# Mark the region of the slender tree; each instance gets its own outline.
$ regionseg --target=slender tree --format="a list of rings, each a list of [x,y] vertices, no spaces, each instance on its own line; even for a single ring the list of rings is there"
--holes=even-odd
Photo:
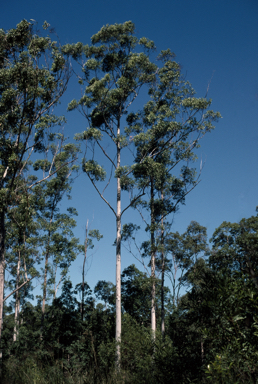
[[[127,156],[125,152],[125,158],[121,158],[123,150],[129,146],[132,140],[125,126],[125,118],[132,104],[137,97],[142,86],[153,81],[155,76],[156,65],[150,62],[149,55],[154,48],[154,43],[144,38],[138,39],[133,35],[135,27],[131,21],[123,24],[108,25],[102,28],[97,34],[92,37],[92,46],[83,46],[79,44],[72,46],[67,46],[63,51],[68,54],[72,54],[74,58],[87,57],[82,67],[83,73],[78,82],[86,85],[83,97],[79,101],[73,100],[69,106],[69,110],[77,108],[84,115],[90,127],[77,138],[84,138],[88,145],[87,157],[83,161],[83,168],[100,196],[115,215],[116,223],[116,329],[117,351],[117,366],[120,366],[121,316],[121,218],[124,213],[143,192],[135,195],[131,194],[131,198],[127,205],[122,209],[122,190],[132,191],[133,181],[130,177],[130,166],[126,166]],[[100,156],[104,155],[105,160],[110,163],[112,176],[113,169],[116,179],[116,204],[112,205],[104,196],[104,192],[110,181],[110,177],[102,193],[97,181],[105,181],[106,171],[95,160],[95,147],[100,150]],[[137,47],[142,47],[146,53],[138,53]],[[109,140],[113,147],[107,148],[105,140]],[[92,155],[89,154],[89,143],[92,143]]]
[[[1,339],[3,308],[5,259],[5,223],[7,211],[19,190],[33,186],[23,176],[24,183],[20,183],[22,175],[28,172],[29,162],[32,153],[44,151],[44,138],[50,131],[50,127],[60,123],[64,120],[52,115],[52,110],[64,92],[69,78],[69,68],[59,46],[48,37],[38,36],[35,32],[32,24],[24,20],[15,28],[8,31],[0,30],[0,166],[0,289],[0,341]],[[53,168],[50,168],[47,177],[51,176]],[[48,29],[48,24],[44,23],[44,28]]]
[[[71,186],[73,180],[72,173],[78,168],[73,163],[78,149],[75,145],[70,144],[66,145],[61,145],[61,151],[56,145],[52,145],[51,148],[56,160],[53,166],[54,176],[50,179],[44,181],[33,188],[37,198],[36,208],[41,245],[43,250],[42,254],[44,259],[43,278],[42,313],[42,327],[43,327],[45,308],[47,297],[47,289],[50,283],[54,284],[52,291],[54,299],[60,283],[64,280],[71,262],[75,259],[81,248],[79,244],[79,240],[74,237],[72,230],[76,225],[73,216],[77,215],[77,211],[73,208],[68,208],[66,214],[60,212],[59,205],[65,194],[70,198]],[[34,169],[38,170],[41,168],[44,173],[50,168],[51,164],[47,158],[34,162]],[[61,268],[59,283],[57,281],[57,268]],[[52,263],[49,262],[52,258]]]
[[[146,229],[150,231],[150,252],[153,281],[153,294],[152,307],[153,319],[152,328],[155,333],[155,271],[157,244],[154,233],[161,228],[162,220],[164,225],[164,218],[178,209],[179,204],[184,204],[186,195],[198,184],[199,176],[191,166],[196,158],[194,150],[199,146],[199,142],[203,136],[214,128],[213,124],[221,115],[208,109],[212,101],[205,98],[198,98],[194,97],[195,92],[189,83],[182,76],[179,64],[174,61],[174,55],[168,50],[160,53],[159,58],[164,65],[157,70],[156,81],[150,85],[150,100],[140,112],[130,114],[127,119],[130,123],[129,127],[134,130],[138,127],[139,133],[133,138],[137,149],[136,163],[133,169],[134,176],[138,179],[138,187],[149,191],[150,200],[141,203],[150,211],[150,219]]]
[[[83,322],[84,316],[84,306],[85,286],[85,270],[88,253],[88,250],[94,248],[93,239],[95,239],[98,241],[103,237],[98,230],[90,230],[89,227],[89,221],[87,220],[85,231],[84,251],[84,255],[82,271],[82,276],[81,291],[82,295],[81,308],[81,319]]]
[[[29,284],[32,279],[37,275],[36,265],[39,260],[37,246],[39,246],[37,227],[34,205],[34,199],[32,194],[25,190],[24,192],[23,199],[21,194],[16,195],[17,204],[8,210],[6,225],[7,236],[6,237],[6,261],[9,274],[13,275],[14,280],[14,284],[9,284],[9,288],[12,292],[8,294],[8,298],[14,291],[15,299],[15,316],[14,335],[13,340],[16,341],[18,333],[20,304],[25,285]]]
[[[163,66],[160,68],[149,60],[155,47],[153,42],[145,38],[137,39],[134,35],[134,24],[129,22],[104,27],[92,38],[92,46],[84,46],[80,43],[64,47],[63,52],[70,54],[76,59],[86,57],[82,67],[83,72],[79,79],[80,84],[86,84],[83,96],[78,101],[74,100],[69,104],[69,110],[78,108],[87,120],[90,127],[78,137],[86,140],[87,144],[92,143],[90,156],[88,147],[87,157],[83,162],[83,168],[100,196],[104,200],[116,217],[116,230],[117,234],[116,245],[116,320],[117,360],[119,366],[120,356],[119,344],[121,337],[121,217],[127,208],[135,204],[148,186],[151,190],[150,204],[151,208],[151,223],[150,227],[152,240],[151,251],[153,283],[152,324],[153,330],[155,326],[155,277],[154,214],[154,197],[160,178],[160,173],[169,175],[180,161],[191,161],[193,157],[193,150],[204,133],[212,129],[212,122],[218,118],[219,114],[206,110],[210,104],[208,100],[195,98],[193,88],[181,78],[179,65],[171,60],[172,55],[169,50],[162,52],[159,57]],[[104,196],[104,192],[110,181],[111,175],[102,193],[97,182],[105,180],[106,172],[96,161],[94,156],[98,154],[109,162],[117,180],[116,193],[116,208]],[[189,167],[185,166],[182,170],[182,176],[174,180],[172,189],[177,196],[193,176]],[[141,112],[132,112],[132,104],[145,84],[150,98]],[[124,148],[128,148],[131,142],[137,147],[137,154],[130,164],[127,157],[121,157]],[[125,208],[121,207],[121,190],[131,191],[131,200]],[[160,159],[165,156],[169,159],[166,168]],[[108,149],[107,138],[114,147],[113,151]],[[135,181],[133,176],[141,180],[133,191]],[[196,133],[195,139],[187,141],[190,135]],[[145,50],[138,54],[138,47]]]

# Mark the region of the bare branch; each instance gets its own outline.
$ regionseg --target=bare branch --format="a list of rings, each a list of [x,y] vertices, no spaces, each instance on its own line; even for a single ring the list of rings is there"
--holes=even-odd
[[[20,285],[22,286],[20,286],[14,290],[8,295],[3,299],[3,301],[7,300],[9,297],[17,291],[21,289],[24,285],[31,281],[35,276],[32,277],[28,279],[24,282]]]
[[[44,181],[55,174],[56,173],[61,169],[69,164],[73,163],[75,160],[76,159],[72,160],[68,162],[67,162],[59,167],[53,172],[47,176],[40,180],[39,180],[36,182],[27,187],[27,189],[31,189],[32,188],[36,185]],[[21,188],[25,186],[25,183],[24,185],[19,187],[15,189],[15,193],[16,192],[21,189]]]
[[[116,213],[115,211],[110,204],[104,197],[100,192],[96,185],[92,179],[89,175],[90,174],[87,174],[91,182],[101,198],[102,198],[112,211],[115,215],[116,217]]]
[[[99,147],[107,158],[108,158],[111,163],[113,167],[116,167],[115,163],[113,161],[110,157],[105,150],[102,145],[101,146],[98,140],[96,140],[96,142]]]
[[[121,212],[121,217],[123,213],[130,207],[141,197],[145,195],[145,194],[144,190],[143,193],[142,193],[136,197],[134,198],[133,199],[127,207]]]

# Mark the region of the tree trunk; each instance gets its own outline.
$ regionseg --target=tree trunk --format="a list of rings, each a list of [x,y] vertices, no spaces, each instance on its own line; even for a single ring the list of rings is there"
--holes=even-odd
[[[165,318],[164,299],[164,281],[165,267],[165,263],[164,244],[164,230],[163,226],[164,222],[163,218],[163,214],[162,213],[161,226],[162,226],[161,231],[161,243],[162,263],[162,269],[161,288],[161,330],[163,339],[164,339],[165,331]],[[163,193],[162,191],[161,195],[162,203],[163,201]]]
[[[4,293],[5,263],[5,212],[3,208],[0,212],[0,374],[1,376],[2,368],[2,355],[1,342],[1,338],[3,326],[3,315],[4,297]]]
[[[117,344],[116,351],[116,362],[117,367],[118,371],[120,368],[121,354],[120,350],[121,334],[121,192],[120,177],[117,177],[117,200],[116,223],[116,233],[117,231],[116,240],[116,340]],[[118,141],[117,146],[117,170],[120,166],[120,144]],[[118,123],[117,134],[118,138],[120,134],[120,126]]]
[[[46,297],[47,281],[47,276],[48,260],[48,249],[45,256],[45,264],[44,275],[43,292],[42,309],[42,315],[44,319],[45,307]]]
[[[152,281],[151,298],[151,327],[153,339],[155,340],[156,326],[156,320],[155,299],[156,292],[155,271],[155,227],[154,206],[154,182],[152,177],[151,182],[151,199],[150,203],[151,207],[151,277]]]
[[[14,342],[18,340],[17,339],[19,334],[19,324],[20,306],[20,298],[17,291],[15,295],[19,297],[16,299],[15,308],[15,320],[14,329],[13,340]]]
[[[204,344],[202,336],[201,337],[201,359],[203,365],[204,359]]]
[[[85,280],[85,265],[87,256],[87,252],[88,236],[88,219],[87,222],[86,226],[85,241],[85,245],[84,252],[85,250],[84,257],[83,265],[82,276],[82,295],[81,312],[81,320],[83,323],[84,309],[84,297],[85,283],[84,278]]]
[[[20,249],[19,252],[17,267],[16,285],[15,300],[15,312],[14,325],[13,340],[14,342],[17,340],[19,323],[19,315],[20,301],[20,297],[18,287],[19,289],[20,275]]]
[[[49,251],[50,240],[51,234],[51,230],[49,230],[48,233],[48,241],[46,249],[45,262],[44,276],[43,291],[42,309],[41,322],[41,338],[43,334],[44,325],[45,307],[46,299],[47,293],[46,295],[47,289],[47,273],[48,269]],[[51,226],[53,218],[53,215],[54,213],[52,209],[50,221],[50,226]]]
[[[201,359],[203,365],[204,362],[204,342],[202,334],[201,335],[200,341],[201,351]],[[201,332],[203,328],[203,317],[201,317],[201,325],[202,323]]]
[[[44,325],[45,307],[46,300],[47,284],[47,272],[48,268],[49,250],[49,242],[50,240],[48,238],[48,243],[46,251],[45,260],[44,276],[43,291],[42,307],[41,322],[41,339],[43,335]],[[50,238],[50,233],[49,236]]]

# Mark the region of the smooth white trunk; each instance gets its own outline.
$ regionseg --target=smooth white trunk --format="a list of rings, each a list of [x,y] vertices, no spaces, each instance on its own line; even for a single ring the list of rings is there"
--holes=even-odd
[[[45,258],[45,264],[44,275],[43,292],[42,308],[41,319],[41,340],[43,337],[44,326],[45,310],[46,297],[47,287],[47,276],[48,264],[49,254],[48,245],[47,248]]]
[[[156,332],[156,310],[155,306],[156,296],[156,291],[155,270],[156,265],[155,254],[155,232],[154,228],[155,224],[154,209],[154,183],[152,178],[151,183],[151,276],[152,280],[151,299],[151,327],[153,339],[155,340]]]
[[[164,243],[164,229],[163,225],[164,225],[163,215],[162,214],[161,224],[162,228],[161,229],[161,242],[162,262],[162,269],[161,288],[161,330],[163,339],[164,339],[165,331],[165,317],[164,298],[164,282],[165,266],[165,262]],[[163,202],[163,193],[161,193],[161,198]]]
[[[152,255],[151,266],[152,287],[151,294],[151,328],[153,337],[155,340],[156,328],[156,319],[155,300],[156,293],[155,276],[155,256]]]
[[[20,306],[20,299],[19,297],[15,305],[15,314],[14,329],[13,340],[14,342],[18,340],[17,339],[19,334],[19,322]]]
[[[5,213],[3,209],[0,213],[0,344],[1,342],[1,338],[3,326],[3,315],[4,295],[4,291],[5,259]],[[2,350],[0,347],[0,373],[1,375],[2,357]]]
[[[19,292],[18,287],[19,289],[20,275],[20,250],[19,253],[17,266],[16,285],[15,300],[15,313],[14,324],[13,341],[15,342],[17,339],[18,335],[19,321],[19,317],[20,301]]]
[[[48,236],[48,240],[46,249],[45,262],[44,274],[43,293],[42,307],[41,324],[41,338],[43,334],[44,325],[45,309],[46,298],[47,294],[47,274],[48,270],[49,252],[50,238],[51,234],[49,229]],[[53,210],[51,214],[50,225],[52,224],[53,216]]]
[[[201,359],[203,365],[204,362],[204,342],[202,334],[200,339],[201,353]],[[202,328],[203,330],[203,316],[201,320]]]
[[[84,259],[83,263],[82,278],[82,294],[81,311],[81,321],[83,321],[84,311],[84,302],[85,280],[85,266],[87,257],[87,253],[88,237],[88,221],[87,219],[86,230],[85,236]]]
[[[44,275],[43,292],[42,309],[42,315],[44,318],[45,308],[46,298],[47,282],[47,276],[48,260],[48,250],[47,253],[45,257],[45,264]]]
[[[117,200],[116,223],[116,340],[117,344],[116,351],[116,361],[117,369],[120,369],[121,353],[120,349],[121,337],[121,190],[120,179],[118,176],[117,181]],[[117,145],[117,168],[120,167],[120,142]],[[120,128],[118,123],[117,135],[119,138],[120,132]]]

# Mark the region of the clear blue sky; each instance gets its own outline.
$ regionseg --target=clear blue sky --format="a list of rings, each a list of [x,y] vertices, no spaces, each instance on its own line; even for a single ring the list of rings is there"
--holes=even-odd
[[[200,158],[205,162],[200,185],[188,195],[185,206],[181,208],[174,220],[173,231],[183,232],[192,219],[208,228],[209,237],[223,221],[238,222],[241,218],[255,215],[255,208],[258,204],[258,41],[258,0],[133,0],[129,1],[119,0],[70,1],[64,0],[13,0],[1,2],[0,28],[7,29],[13,28],[22,19],[35,19],[40,27],[45,20],[54,27],[62,44],[79,42],[90,43],[90,37],[97,32],[105,24],[122,23],[131,19],[135,24],[138,37],[146,36],[154,41],[158,51],[169,48],[176,54],[176,59],[182,66],[187,79],[191,82],[199,97],[203,97],[210,81],[208,97],[213,98],[212,109],[220,112],[223,117],[217,125],[215,130],[204,138],[197,153],[199,157],[195,167],[199,168]],[[92,289],[99,279],[115,282],[115,249],[112,245],[115,238],[115,217],[97,195],[84,174],[74,183],[73,198],[69,204],[79,211],[78,224],[75,235],[83,241],[86,221],[94,218],[91,227],[98,229],[105,236],[95,249],[91,265],[86,278]],[[82,120],[76,112],[67,114],[66,109],[67,102],[78,95],[74,95],[74,89],[70,88],[69,92],[62,101],[62,108],[68,120],[65,133],[71,137],[86,128],[86,122]],[[70,275],[74,285],[81,280],[82,254],[71,268]],[[122,269],[136,261],[122,249]],[[129,212],[124,218],[123,224],[133,218]]]

